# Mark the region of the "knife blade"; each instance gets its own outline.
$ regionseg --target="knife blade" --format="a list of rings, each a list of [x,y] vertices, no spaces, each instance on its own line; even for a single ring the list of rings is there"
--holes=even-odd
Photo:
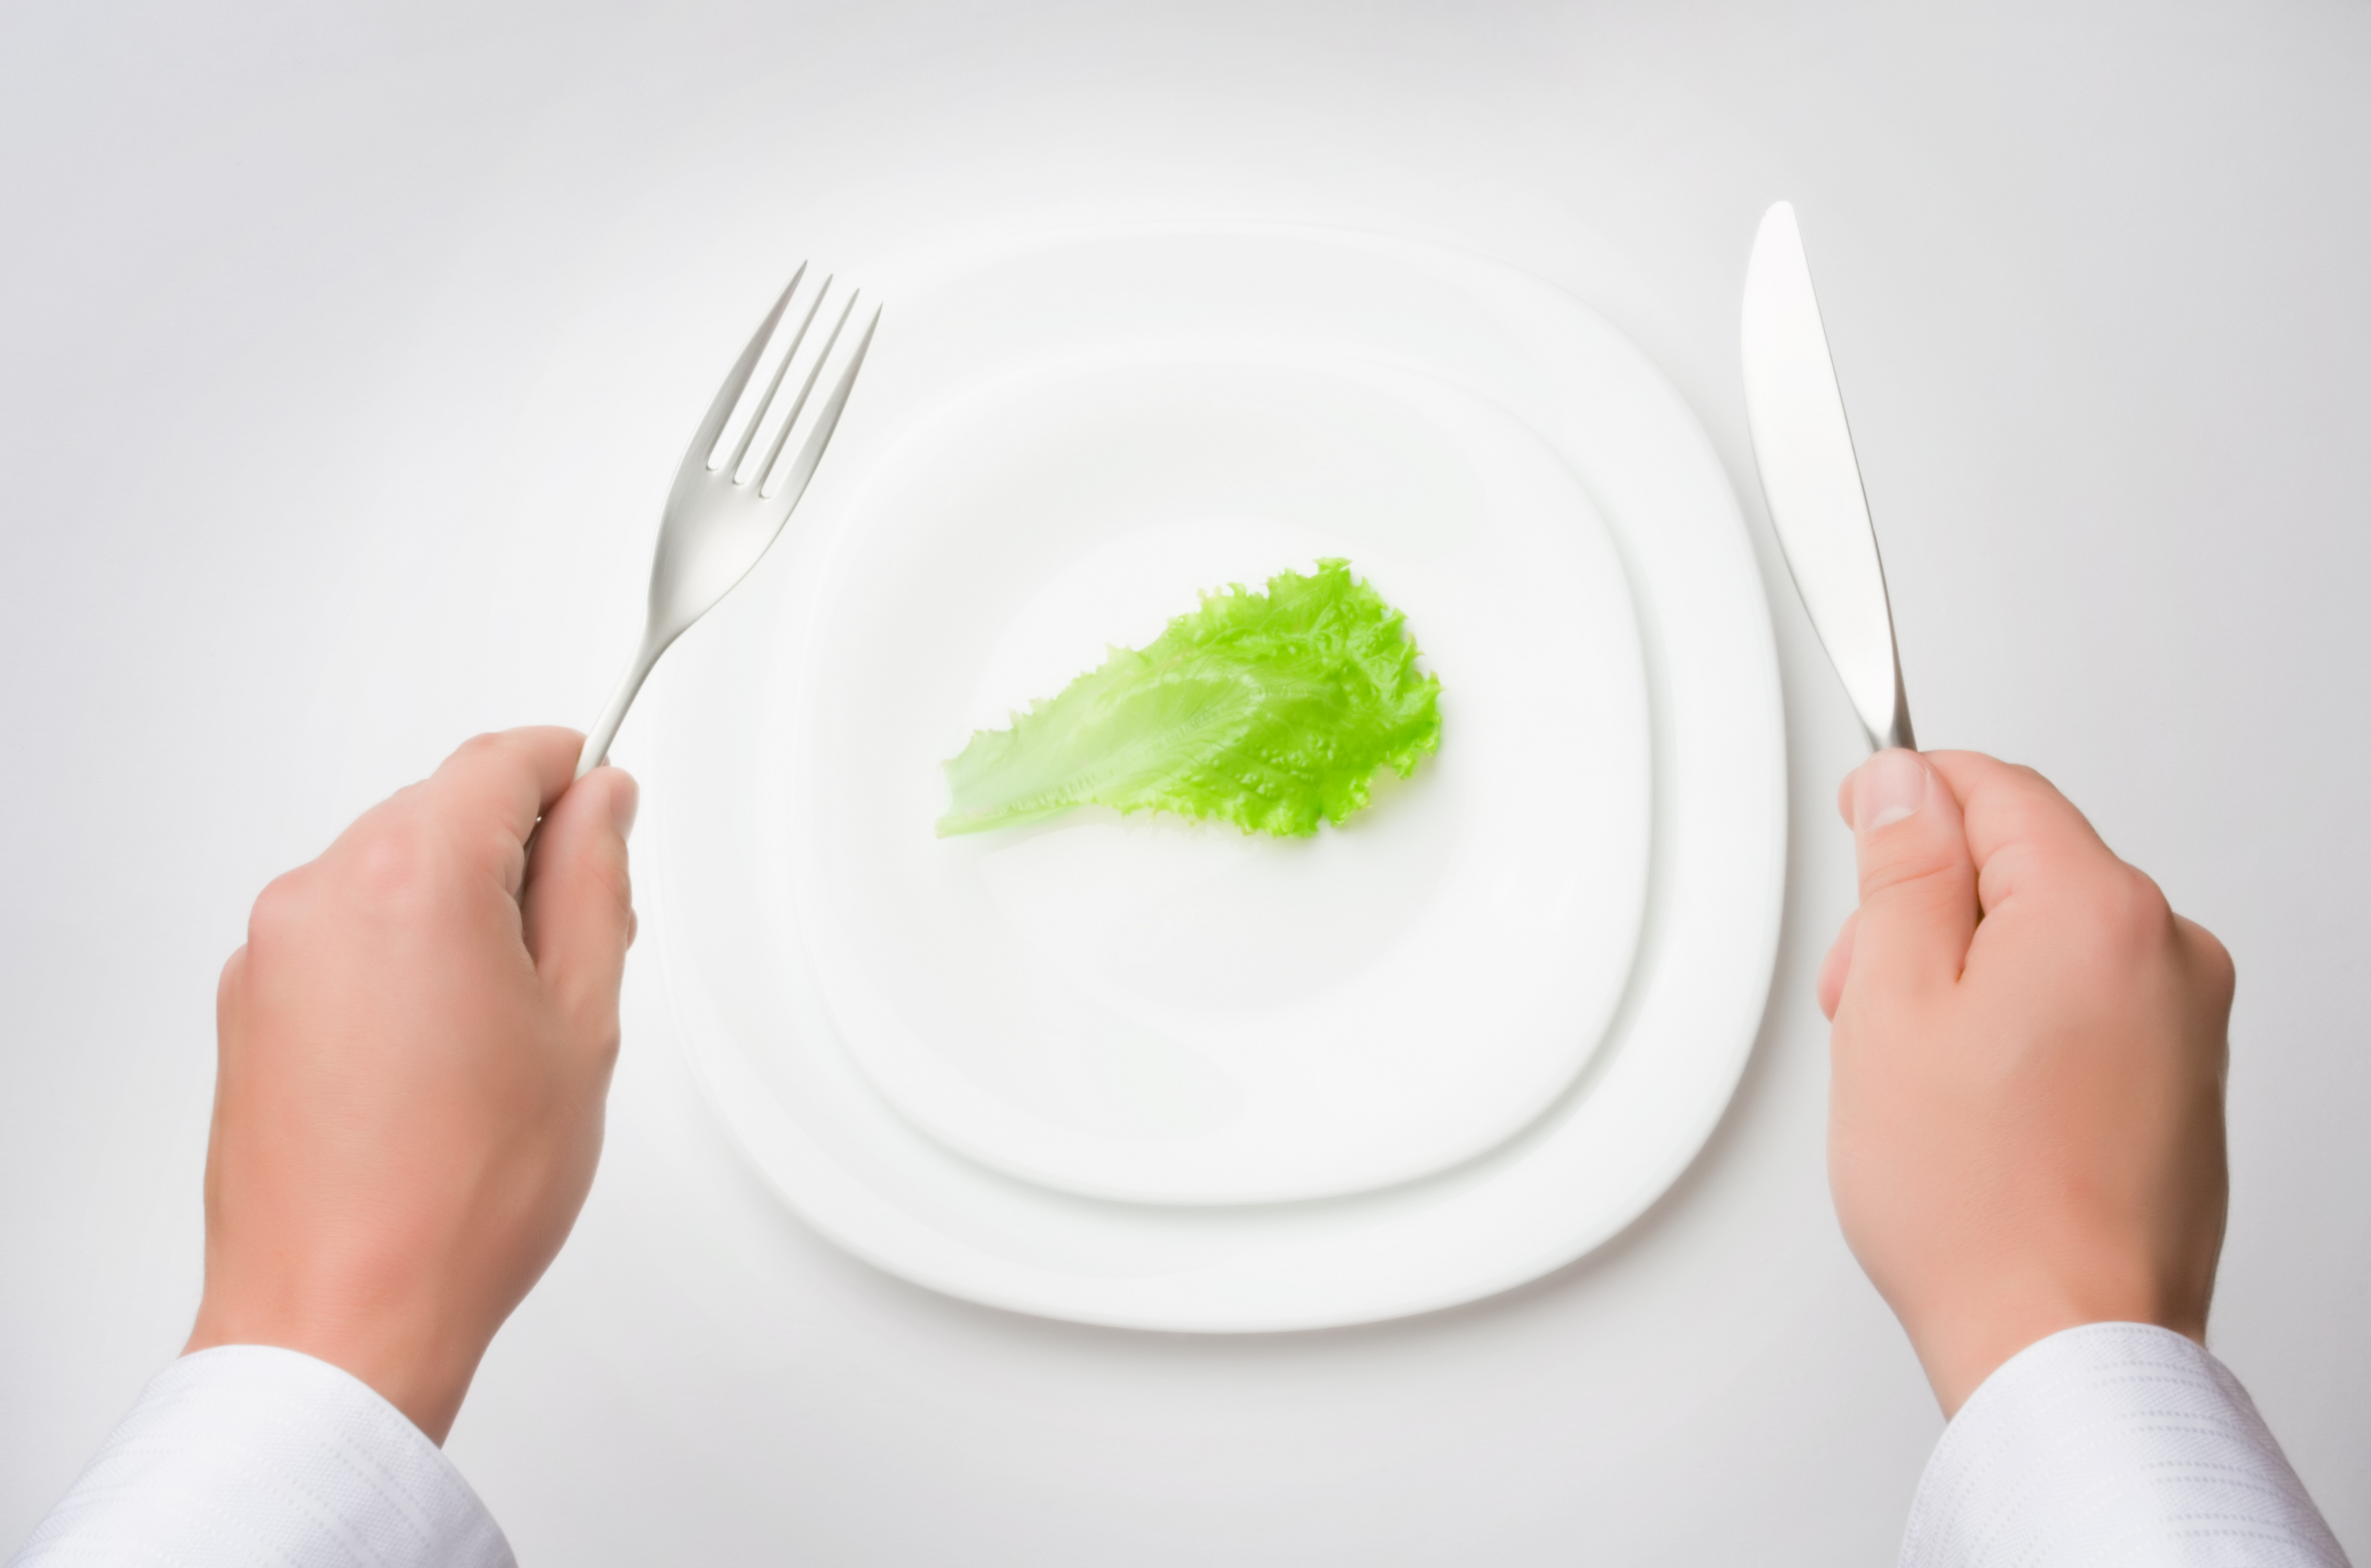
[[[1748,269],[1741,315],[1743,383],[1752,439],[1765,501],[1797,590],[1874,748],[1915,748],[1883,571],[1841,394],[1793,208],[1782,201],[1770,208],[1760,224]]]

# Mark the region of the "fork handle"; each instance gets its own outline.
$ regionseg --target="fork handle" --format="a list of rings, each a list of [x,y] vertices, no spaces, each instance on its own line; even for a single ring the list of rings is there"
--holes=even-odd
[[[600,717],[587,735],[573,776],[578,779],[606,761],[607,750],[628,711],[654,664],[672,639],[661,641],[646,638],[623,679],[615,689]]]

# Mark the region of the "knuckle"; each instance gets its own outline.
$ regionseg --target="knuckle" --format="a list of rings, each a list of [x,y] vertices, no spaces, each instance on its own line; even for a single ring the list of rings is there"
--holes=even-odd
[[[598,1021],[587,1027],[586,1055],[604,1074],[612,1069],[620,1053],[621,1043],[621,1030],[613,1007],[606,1010]]]
[[[2054,870],[2069,867],[2064,835],[2052,832],[2063,820],[2061,800],[2042,781],[2037,788],[2019,790],[2008,798],[2001,813],[2005,837],[2020,845],[2032,847],[2036,855],[2044,857]]]
[[[488,781],[499,779],[509,781],[532,778],[536,775],[535,750],[522,732],[489,732],[473,736],[456,750],[452,761],[467,765],[469,770]]]
[[[2173,934],[2172,914],[2164,894],[2153,879],[2129,866],[2118,863],[2099,875],[2087,878],[2070,894],[2065,908],[2068,918],[2065,932],[2069,951],[2087,965],[2100,966],[2104,972],[2127,972],[2165,953]]]
[[[588,1062],[606,1073],[614,1064],[619,1053],[622,1034],[615,981],[579,972],[561,980],[551,994],[560,1025],[572,1057]]]
[[[401,919],[440,901],[444,885],[443,860],[434,826],[419,813],[407,812],[387,814],[357,846],[344,870],[340,892],[361,914]]]
[[[271,881],[259,894],[251,907],[248,924],[249,948],[268,951],[285,945],[306,927],[315,874],[310,866],[287,872]]]
[[[526,871],[527,849],[526,842],[504,824],[487,824],[462,838],[460,851],[467,863],[473,868],[494,872],[503,884],[515,892],[524,885]]]
[[[2049,778],[2034,767],[2021,763],[2005,764],[2010,775],[2022,784],[2057,794],[2055,787]]]
[[[1879,902],[1904,905],[1919,904],[1941,897],[1951,890],[1953,868],[1948,866],[1896,864],[1875,869],[1863,879],[1862,903],[1864,906]]]
[[[2208,929],[2192,922],[2183,921],[2181,925],[2193,963],[2215,1001],[2226,1010],[2236,991],[2236,963],[2226,946]]]
[[[2129,941],[2157,945],[2171,935],[2173,917],[2169,901],[2154,879],[2134,868],[2120,865],[2111,882],[2114,890],[2111,915],[2121,934]]]
[[[1904,840],[1877,847],[1866,856],[1859,879],[1863,902],[1887,894],[1905,899],[1944,895],[1957,892],[1965,882],[1969,866],[1955,846],[1922,840],[1906,835]]]
[[[1970,879],[1962,867],[1945,865],[1902,876],[1863,889],[1857,929],[1881,928],[1891,931],[1919,929],[1973,917],[1975,901]]]
[[[630,874],[623,859],[601,857],[591,869],[591,880],[619,926],[630,932],[635,920]]]
[[[216,994],[217,1018],[226,1015],[237,1003],[244,989],[245,977],[249,958],[249,948],[243,944],[226,959],[218,975]]]

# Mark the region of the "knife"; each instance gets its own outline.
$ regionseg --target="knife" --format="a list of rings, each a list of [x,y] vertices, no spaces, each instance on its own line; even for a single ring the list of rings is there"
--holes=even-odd
[[[1881,562],[1838,385],[1793,208],[1782,201],[1770,208],[1760,224],[1748,269],[1741,314],[1742,379],[1752,439],[1765,501],[1798,593],[1875,749],[1915,747]]]

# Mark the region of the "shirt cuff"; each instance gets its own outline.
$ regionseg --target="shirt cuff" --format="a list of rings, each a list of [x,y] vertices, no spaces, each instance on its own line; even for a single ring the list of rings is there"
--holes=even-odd
[[[2065,1331],[2031,1345],[1994,1371],[1950,1423],[1926,1471],[1912,1511],[1901,1558],[1903,1568],[1975,1568],[1979,1563],[2107,1568],[2119,1564],[2250,1565],[2345,1568],[2345,1557],[2244,1389],[2228,1369],[2194,1342],[2159,1327],[2102,1322]]]
[[[223,1346],[184,1356],[154,1378],[62,1501],[12,1561],[12,1568],[139,1564],[145,1568],[514,1568],[515,1559],[497,1525],[441,1449],[381,1396],[346,1372],[298,1352],[262,1346]]]

